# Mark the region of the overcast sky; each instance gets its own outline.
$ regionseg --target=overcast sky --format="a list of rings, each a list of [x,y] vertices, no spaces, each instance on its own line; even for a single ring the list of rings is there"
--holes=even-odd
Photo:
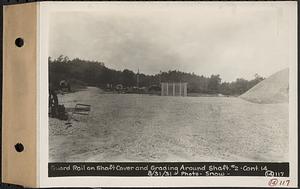
[[[71,58],[79,58],[87,60],[95,60],[104,62],[107,67],[119,70],[128,69],[135,71],[139,68],[140,72],[147,74],[156,74],[160,71],[177,70],[208,76],[219,73],[223,81],[232,81],[238,78],[253,79],[255,72],[266,77],[284,68],[288,67],[290,59],[290,51],[293,46],[291,42],[293,32],[291,26],[295,24],[289,13],[291,6],[261,6],[257,4],[252,6],[238,5],[218,5],[206,6],[150,6],[146,8],[126,8],[122,7],[89,11],[68,11],[56,12],[50,15],[49,50],[49,56],[56,59],[61,53]]]

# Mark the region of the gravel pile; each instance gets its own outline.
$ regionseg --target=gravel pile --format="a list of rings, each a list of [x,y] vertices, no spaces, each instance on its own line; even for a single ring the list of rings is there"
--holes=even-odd
[[[282,103],[288,103],[289,99],[289,70],[287,67],[286,69],[279,71],[272,75],[268,78],[262,81],[240,96],[243,99],[251,102],[263,104]]]

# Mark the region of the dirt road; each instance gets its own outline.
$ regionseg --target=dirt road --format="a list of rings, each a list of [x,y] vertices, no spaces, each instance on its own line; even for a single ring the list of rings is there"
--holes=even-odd
[[[248,102],[238,98],[222,97],[177,97],[155,96],[132,94],[105,94],[98,88],[90,87],[86,90],[59,96],[60,102],[67,107],[73,107],[77,103],[83,103],[92,105],[91,114],[86,118],[82,118],[78,121],[72,120],[72,127],[67,127],[64,121],[49,118],[49,156],[50,162],[93,161],[101,162],[108,161],[223,161],[287,161],[288,145],[288,104],[257,104]]]

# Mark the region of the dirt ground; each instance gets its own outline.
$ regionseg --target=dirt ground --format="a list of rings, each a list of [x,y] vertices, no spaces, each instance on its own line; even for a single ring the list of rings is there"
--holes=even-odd
[[[288,103],[274,104],[256,104],[238,98],[228,97],[173,97],[132,94],[105,94],[99,88],[90,87],[86,90],[59,96],[60,103],[64,104],[67,108],[73,108],[76,103],[90,104],[92,108],[89,116],[76,117],[77,121],[71,120],[72,126],[65,125],[65,121],[49,118],[49,162],[67,162],[82,161],[86,162],[125,161],[191,161],[195,162],[216,161],[288,161]]]

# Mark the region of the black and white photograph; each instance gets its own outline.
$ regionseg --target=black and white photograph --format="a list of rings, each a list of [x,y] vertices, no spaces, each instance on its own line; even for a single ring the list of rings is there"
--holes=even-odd
[[[49,162],[289,162],[289,77],[291,61],[291,50],[294,46],[291,36],[289,10],[278,6],[251,6],[251,4],[208,4],[182,3],[179,7],[172,4],[151,5],[139,7],[138,3],[134,6],[127,6],[98,11],[58,11],[49,13],[48,80],[49,94],[48,105]]]

